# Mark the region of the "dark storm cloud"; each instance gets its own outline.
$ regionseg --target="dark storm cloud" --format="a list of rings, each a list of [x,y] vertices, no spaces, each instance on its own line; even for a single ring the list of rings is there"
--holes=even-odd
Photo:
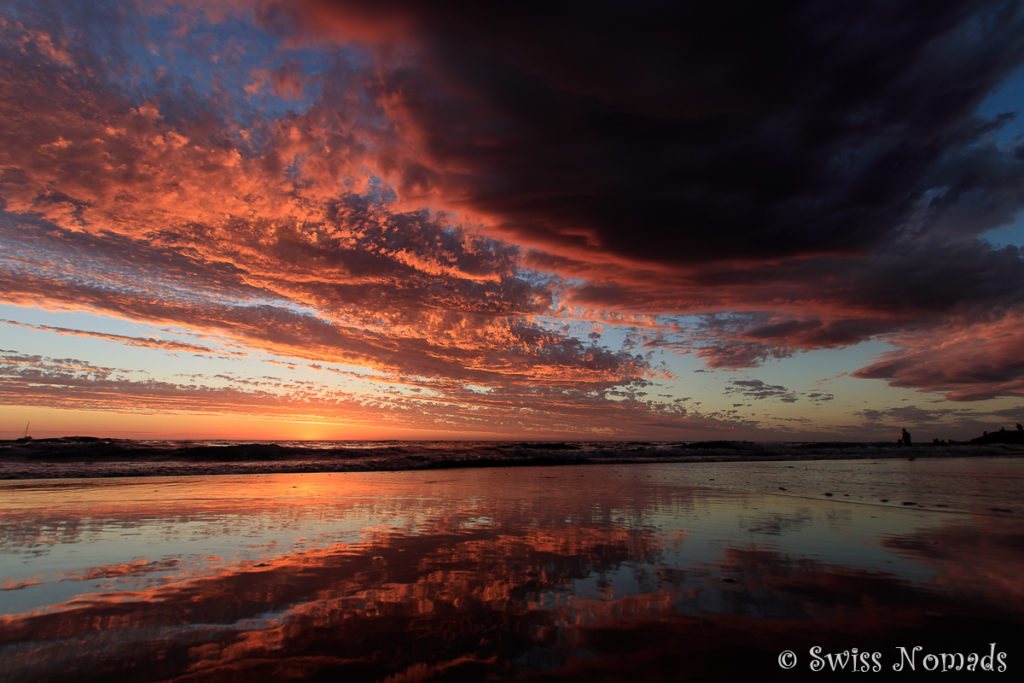
[[[410,191],[434,191],[460,205],[480,211],[525,240],[538,240],[557,250],[600,249],[640,259],[674,263],[861,252],[895,237],[921,202],[980,205],[995,192],[999,205],[986,204],[982,222],[947,216],[936,224],[975,232],[1007,219],[1023,203],[1020,192],[1006,189],[1021,172],[1014,155],[968,151],[997,124],[976,118],[977,105],[1024,60],[1024,13],[1016,2],[702,3],[440,3],[392,2],[382,8],[375,3],[311,0],[312,17],[330,16],[339,35],[384,47],[382,86],[399,128],[420,142],[417,156],[395,161]]]
[[[1021,322],[1014,304],[1024,298],[1024,262],[1018,248],[995,249],[978,237],[1010,222],[1024,209],[1024,146],[1002,135],[1017,112],[978,113],[981,103],[1024,64],[1024,5],[1006,0],[827,3],[534,3],[476,4],[308,0],[304,5],[309,33],[359,43],[377,56],[378,72],[372,94],[391,124],[366,154],[406,201],[430,203],[480,216],[489,227],[525,246],[526,264],[567,278],[560,300],[602,318],[610,310],[623,315],[703,314],[710,322],[655,338],[647,346],[697,353],[710,367],[743,368],[808,349],[835,348],[879,338],[897,342],[895,356],[856,374],[971,399],[1017,393],[1015,365],[991,366],[979,373],[960,358],[946,364],[944,343],[994,319]],[[908,336],[940,335],[926,353],[916,341],[912,357],[892,365]]]

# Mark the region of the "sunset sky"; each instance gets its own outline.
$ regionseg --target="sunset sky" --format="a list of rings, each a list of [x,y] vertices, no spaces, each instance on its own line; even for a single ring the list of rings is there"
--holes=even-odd
[[[894,439],[904,426],[920,440],[970,437],[1024,420],[1024,6],[1009,1],[479,3],[294,0],[0,1],[0,438],[76,434],[141,438],[381,438]]]

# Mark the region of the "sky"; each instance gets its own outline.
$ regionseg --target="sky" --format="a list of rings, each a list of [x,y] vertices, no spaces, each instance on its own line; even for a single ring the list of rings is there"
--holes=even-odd
[[[620,439],[887,440],[907,427],[917,440],[963,439],[1024,420],[1024,7],[1015,1],[500,3],[316,0],[0,1],[0,439],[81,434],[138,438],[311,439]]]

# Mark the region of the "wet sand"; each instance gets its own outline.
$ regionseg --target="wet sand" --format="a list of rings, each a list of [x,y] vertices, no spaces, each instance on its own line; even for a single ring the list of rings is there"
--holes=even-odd
[[[0,680],[274,680],[294,678],[342,680],[734,680],[743,675],[775,680],[820,680],[810,648],[837,656],[854,648],[878,658],[844,660],[846,667],[898,664],[904,647],[920,670],[929,652],[1003,656],[1009,671],[1024,669],[1020,635],[1024,633],[1024,461],[1011,458],[601,465],[450,470],[0,481]],[[788,649],[797,657],[793,670],[780,669],[779,656]]]

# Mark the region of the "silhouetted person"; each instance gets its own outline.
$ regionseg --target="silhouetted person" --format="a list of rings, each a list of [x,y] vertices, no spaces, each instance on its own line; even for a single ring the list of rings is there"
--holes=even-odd
[[[1024,431],[1024,427],[1019,423],[1017,423],[1016,426],[1017,431]]]
[[[912,445],[912,441],[910,433],[904,428],[902,431],[900,439],[900,443],[902,446],[911,447]]]

